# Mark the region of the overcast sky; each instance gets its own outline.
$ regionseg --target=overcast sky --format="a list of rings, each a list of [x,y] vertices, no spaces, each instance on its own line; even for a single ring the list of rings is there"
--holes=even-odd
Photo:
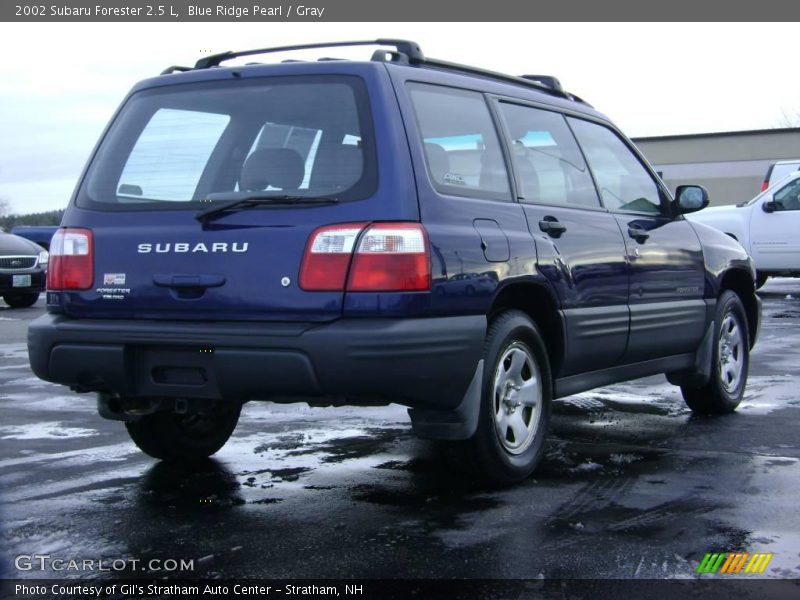
[[[428,56],[515,74],[534,73],[557,75],[563,85],[609,116],[631,137],[768,128],[779,126],[784,114],[800,114],[800,86],[793,69],[798,41],[796,24],[693,24],[409,23],[231,23],[205,24],[183,23],[133,24],[0,23],[0,165],[0,198],[11,202],[12,212],[24,213],[65,207],[82,168],[104,125],[131,86],[173,64],[191,65],[202,53],[290,44],[384,37],[407,38],[417,41]],[[348,56],[346,52],[336,50],[327,55]]]

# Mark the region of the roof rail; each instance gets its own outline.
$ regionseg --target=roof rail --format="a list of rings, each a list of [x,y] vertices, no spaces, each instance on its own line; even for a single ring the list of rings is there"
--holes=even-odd
[[[426,58],[417,43],[408,40],[382,39],[308,44],[256,49],[234,52],[229,51],[204,57],[196,62],[194,69],[206,69],[220,66],[222,62],[240,57],[272,53],[323,48],[366,46],[385,46],[394,47],[396,51],[386,52],[379,50],[373,53],[372,61],[392,62],[422,67],[428,67],[474,75],[532,88],[536,90],[588,105],[584,100],[564,90],[556,77],[543,75],[524,75],[520,77],[451,62]],[[162,74],[192,69],[185,67],[169,67]]]
[[[547,76],[536,76],[536,80],[530,76],[524,76],[520,77],[479,68],[435,59],[425,59],[420,66],[428,66],[480,76],[505,82],[524,86],[567,99],[577,101],[586,104],[583,100],[567,92],[558,83],[558,87],[553,87],[543,82],[540,78],[558,81],[555,77]]]
[[[310,49],[340,47],[367,46],[367,45],[392,46],[399,52],[407,56],[410,63],[417,63],[425,60],[424,56],[418,45],[412,41],[393,39],[376,39],[378,40],[321,43],[276,47],[234,52],[225,52],[200,58],[195,65],[194,69],[204,69],[218,66],[224,61],[243,56]]]
[[[163,75],[170,74],[176,72],[184,72],[192,70],[192,68],[184,66],[173,65],[163,70],[160,74]]]
[[[556,77],[547,75],[533,75],[525,74],[520,76],[524,79],[535,81],[553,89],[559,91],[564,91],[564,90],[560,82]]]

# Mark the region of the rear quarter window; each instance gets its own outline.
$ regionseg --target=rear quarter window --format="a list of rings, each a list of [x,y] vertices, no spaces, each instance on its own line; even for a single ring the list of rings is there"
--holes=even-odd
[[[436,190],[444,194],[510,200],[510,188],[508,175],[496,130],[483,95],[477,92],[419,83],[409,83],[407,88],[413,107],[419,132],[423,143],[423,153],[431,182]]]

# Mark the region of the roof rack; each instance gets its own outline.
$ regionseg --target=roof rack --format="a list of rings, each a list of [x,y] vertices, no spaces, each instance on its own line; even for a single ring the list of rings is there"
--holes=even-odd
[[[400,53],[404,54],[411,63],[425,62],[425,58],[420,48],[415,42],[393,39],[378,39],[376,40],[324,43],[297,45],[267,48],[235,52],[224,52],[199,59],[195,65],[194,69],[202,69],[219,66],[221,62],[235,58],[244,56],[300,50],[320,48],[365,46],[369,45],[392,46]]]
[[[163,70],[160,74],[165,75],[177,72],[185,72],[193,69],[190,67],[180,66],[174,65]]]
[[[198,69],[206,69],[220,66],[222,62],[236,58],[253,55],[322,48],[366,46],[387,46],[394,47],[396,51],[376,50],[372,56],[372,61],[391,62],[438,69],[474,75],[523,86],[588,105],[584,100],[564,90],[556,77],[544,75],[531,75],[515,76],[465,65],[425,57],[418,44],[412,41],[396,39],[368,40],[307,44],[275,47],[233,52],[229,51],[212,55],[199,59],[193,68],[187,67],[171,66],[161,74]]]
[[[525,74],[520,77],[529,80],[534,81],[551,88],[555,90],[563,92],[564,90],[560,82],[556,77],[547,75],[533,75]]]
[[[520,77],[451,62],[434,59],[425,59],[422,64],[424,65],[451,71],[455,71],[524,86],[567,99],[572,100],[579,101],[586,104],[584,101],[564,90],[556,78],[551,76],[534,76],[524,76]],[[556,87],[547,84],[543,80],[553,80],[559,85]]]

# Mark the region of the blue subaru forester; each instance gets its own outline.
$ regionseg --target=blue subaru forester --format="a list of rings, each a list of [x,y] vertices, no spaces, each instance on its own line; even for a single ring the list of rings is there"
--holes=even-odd
[[[706,192],[699,186],[681,186],[673,197],[633,145],[605,118],[549,76],[511,76],[426,58],[413,41],[379,40],[326,46],[378,46],[370,62],[331,60],[224,66],[245,56],[324,45],[263,49],[204,57],[194,68],[174,67],[135,86],[109,125],[92,156],[52,244],[46,313],[29,328],[30,365],[38,376],[80,392],[97,392],[100,415],[124,421],[132,439],[145,453],[163,460],[191,462],[214,454],[234,432],[243,402],[260,400],[328,405],[406,405],[416,434],[435,439],[460,441],[485,476],[500,483],[528,477],[542,456],[552,400],[602,385],[664,372],[680,389],[692,410],[705,414],[731,412],[742,400],[761,315],[751,260],[733,239],[682,217],[709,204]]]

